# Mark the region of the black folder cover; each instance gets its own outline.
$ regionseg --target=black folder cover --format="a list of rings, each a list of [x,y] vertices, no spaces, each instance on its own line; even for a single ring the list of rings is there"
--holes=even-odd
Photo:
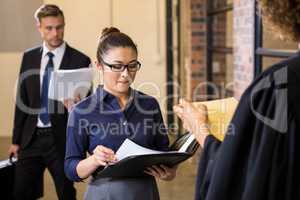
[[[141,155],[131,156],[124,159],[114,164],[101,169],[97,169],[93,175],[94,178],[115,177],[121,178],[128,177],[136,177],[149,176],[143,172],[146,168],[154,165],[158,165],[162,164],[171,167],[186,160],[193,155],[192,153],[182,152],[165,152],[167,153],[155,154]]]
[[[193,156],[199,147],[199,143],[194,139],[188,146],[185,152],[179,152],[179,150],[184,144],[192,134],[190,133],[185,133],[176,139],[169,149],[170,151],[152,154],[134,155],[125,158],[114,164],[110,165],[106,167],[99,168],[93,173],[93,177],[96,178],[112,177],[117,178],[124,178],[150,176],[143,172],[148,167],[155,165],[159,165],[162,164],[171,167],[180,163],[184,161]]]

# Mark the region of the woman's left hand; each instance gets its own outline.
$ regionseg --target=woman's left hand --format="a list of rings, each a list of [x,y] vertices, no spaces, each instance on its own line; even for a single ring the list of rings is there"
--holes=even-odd
[[[154,176],[154,177],[162,180],[169,181],[173,180],[176,176],[177,166],[175,166],[171,168],[164,165],[158,165],[160,166],[156,166],[148,167],[144,172],[147,174]]]

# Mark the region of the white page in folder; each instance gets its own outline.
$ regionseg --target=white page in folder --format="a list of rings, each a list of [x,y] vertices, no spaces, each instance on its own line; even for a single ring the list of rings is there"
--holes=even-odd
[[[93,70],[90,66],[89,68],[83,68],[72,70],[59,70],[52,72],[51,78],[49,86],[49,98],[52,99],[63,101],[65,99],[73,99],[78,96],[82,98],[86,97],[87,94],[91,87],[93,79]]]
[[[126,139],[122,144],[118,150],[117,149],[116,156],[119,161],[127,157],[132,156],[141,155],[156,154],[169,153],[173,153],[170,151],[167,152],[163,151],[158,151],[149,149],[141,146],[135,143],[129,139]]]
[[[187,140],[178,151],[179,152],[186,152],[188,148],[195,139],[195,137],[192,133]]]

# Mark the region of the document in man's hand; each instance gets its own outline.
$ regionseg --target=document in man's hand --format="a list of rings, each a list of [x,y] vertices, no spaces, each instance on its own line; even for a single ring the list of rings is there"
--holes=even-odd
[[[141,146],[128,139],[125,140],[116,153],[116,157],[118,158],[118,162],[107,166],[108,167],[98,169],[93,175],[95,177],[136,177],[149,176],[143,172],[146,168],[155,165],[160,165],[162,164],[171,167],[184,161],[191,157],[195,152],[199,145],[195,141],[193,135],[189,134],[184,136],[185,143],[181,143],[186,145],[178,151],[158,151],[149,149]]]
[[[207,108],[208,114],[209,126],[211,134],[217,138],[218,140],[223,141],[225,134],[230,134],[231,129],[234,129],[232,128],[230,123],[233,116],[235,112],[238,102],[234,97],[229,97],[229,98],[200,102],[193,102],[193,104],[196,108],[201,104],[205,105]]]
[[[77,97],[84,98],[88,93],[91,88],[93,79],[93,70],[90,66],[89,68],[83,68],[72,70],[61,70],[53,71],[51,77],[49,87],[49,98],[51,99],[58,100],[62,101],[66,99],[73,99]]]

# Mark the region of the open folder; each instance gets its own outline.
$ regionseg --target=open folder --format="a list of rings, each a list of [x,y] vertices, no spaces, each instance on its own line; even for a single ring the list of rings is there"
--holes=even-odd
[[[141,146],[128,139],[125,140],[116,153],[116,157],[118,158],[118,162],[114,164],[109,165],[103,168],[103,167],[98,168],[93,174],[93,177],[97,178],[108,177],[137,177],[150,176],[144,173],[145,168],[155,165],[158,165],[162,164],[171,167],[186,160],[192,156],[196,151],[199,145],[194,139],[193,135],[188,133],[184,135],[180,138],[176,140],[172,146],[171,145],[170,151],[158,151],[149,149]],[[176,143],[181,144],[185,144],[189,143],[189,145],[181,145],[181,149],[178,150],[172,147],[179,147]],[[184,139],[185,143],[182,142]],[[189,138],[193,138],[189,140]]]
[[[134,177],[149,176],[143,172],[148,167],[155,165],[160,165],[162,164],[171,167],[184,161],[193,156],[199,146],[193,134],[187,133],[178,138],[171,146],[169,151],[158,151],[149,149],[141,146],[128,139],[125,140],[116,153],[116,157],[118,158],[118,162],[107,166],[98,168],[93,174],[93,177],[97,178],[104,177]],[[194,102],[193,104],[197,107],[201,103],[207,106],[208,110],[208,116],[212,134],[220,140],[222,141],[224,137],[238,102],[233,98],[201,102]]]

